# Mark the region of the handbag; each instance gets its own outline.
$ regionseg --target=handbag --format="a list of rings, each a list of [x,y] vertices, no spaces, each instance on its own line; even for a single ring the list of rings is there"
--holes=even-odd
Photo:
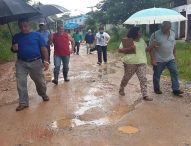
[[[122,39],[123,48],[121,50],[120,48],[120,52],[127,54],[136,54],[136,47],[135,46],[132,38],[126,38],[128,37]]]

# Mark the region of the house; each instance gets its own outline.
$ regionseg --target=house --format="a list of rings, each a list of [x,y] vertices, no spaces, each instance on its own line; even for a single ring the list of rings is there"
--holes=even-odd
[[[80,16],[75,16],[67,18],[64,19],[64,24],[67,23],[71,23],[69,22],[80,24],[78,25],[83,26],[85,23],[86,18],[87,20],[87,15],[78,15]]]
[[[173,23],[172,28],[175,32],[177,38],[181,38],[186,40],[191,41],[191,0],[182,0],[185,2],[181,4],[183,5],[174,5],[177,7],[171,8],[174,10],[180,13],[187,18],[187,21],[185,21]]]

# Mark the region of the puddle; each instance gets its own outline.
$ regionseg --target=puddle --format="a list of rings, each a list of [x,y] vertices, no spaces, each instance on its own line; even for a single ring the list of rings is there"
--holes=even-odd
[[[130,106],[131,107],[126,106],[122,106],[115,109],[107,116],[107,115],[101,118],[99,118],[94,120],[84,119],[79,117],[84,115],[76,116],[74,119],[70,118],[66,118],[55,121],[51,123],[50,127],[54,129],[70,129],[75,127],[87,125],[102,126],[110,124],[112,124],[119,121],[121,118],[134,109],[134,108]],[[101,116],[103,116],[102,114]]]
[[[102,75],[112,74],[116,73],[116,70],[109,67],[104,67],[106,68],[100,69],[99,68],[98,72],[104,74]]]
[[[118,121],[124,116],[128,113],[135,109],[136,108],[132,105],[133,106],[129,106],[125,105],[126,106],[120,106],[114,109],[108,117],[109,121],[113,122],[117,122]]]
[[[93,74],[96,74],[94,72],[88,71],[81,71],[79,72],[78,73],[78,74],[70,76],[70,79],[87,79],[92,78]]]
[[[131,126],[122,126],[124,127],[119,127],[118,130],[119,131],[126,134],[134,134],[139,132],[139,129],[136,128]]]
[[[102,126],[112,124],[121,120],[122,116],[123,117],[130,112],[135,109],[135,105],[130,106],[126,105],[117,105],[112,109],[109,110],[109,112],[105,112],[107,111],[105,101],[104,99],[106,98],[110,98],[111,95],[109,94],[104,95],[97,86],[90,89],[87,94],[89,95],[83,97],[76,110],[74,113],[74,117],[68,117],[61,119],[58,120],[51,123],[50,127],[56,130],[63,129],[67,129],[71,130],[72,128],[87,125],[98,126]],[[105,85],[104,88],[105,90]]]

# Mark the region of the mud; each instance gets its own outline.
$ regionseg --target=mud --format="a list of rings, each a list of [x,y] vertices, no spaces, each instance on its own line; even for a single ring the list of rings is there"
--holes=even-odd
[[[66,83],[63,78],[62,73],[60,73],[59,80],[59,84],[56,86],[50,82],[51,75],[47,73],[47,80],[48,94],[50,97],[50,102],[43,102],[41,98],[36,93],[34,85],[29,79],[30,108],[16,113],[15,109],[18,104],[18,95],[16,89],[14,70],[14,63],[0,65],[0,88],[1,92],[0,97],[0,118],[0,145],[5,146],[187,146],[191,145],[191,101],[190,90],[186,83],[182,83],[181,87],[185,92],[184,97],[180,98],[174,97],[170,90],[171,86],[170,79],[164,76],[161,80],[163,95],[155,95],[152,90],[152,69],[148,67],[148,84],[149,96],[154,98],[154,102],[146,102],[142,100],[140,92],[139,82],[136,76],[133,76],[125,90],[127,96],[123,97],[119,96],[118,91],[119,85],[123,75],[123,66],[117,55],[108,55],[109,62],[100,66],[97,65],[97,57],[96,53],[89,55],[85,54],[86,50],[83,46],[80,51],[80,55],[71,55],[70,70],[69,74],[70,82]],[[53,68],[53,63],[49,72],[52,74]]]

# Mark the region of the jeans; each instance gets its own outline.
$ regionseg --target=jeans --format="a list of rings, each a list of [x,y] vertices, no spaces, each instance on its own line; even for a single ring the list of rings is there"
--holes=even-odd
[[[98,57],[98,62],[101,63],[102,63],[102,52],[103,54],[103,59],[106,64],[107,62],[107,46],[98,46],[100,45],[96,46],[97,47]]]
[[[172,60],[171,60],[167,62],[157,62],[157,65],[155,66],[153,66],[153,70],[154,72],[153,77],[153,81],[154,91],[160,90],[160,77],[162,73],[166,66],[168,70],[169,70],[171,78],[172,86],[172,90],[174,91],[179,90],[179,85],[178,76],[176,63],[174,59]]]
[[[74,53],[75,53],[79,54],[80,42],[75,42]],[[76,52],[76,48],[77,46],[77,50]]]
[[[46,91],[46,87],[44,75],[42,69],[43,64],[41,59],[31,62],[26,62],[19,60],[17,60],[16,65],[16,74],[17,88],[19,96],[19,104],[21,105],[28,106],[29,104],[28,92],[27,85],[27,77],[29,74],[31,78],[34,82],[35,83],[37,92],[39,96],[43,97],[47,97]]]
[[[56,56],[55,54],[54,59],[54,67],[55,65],[54,72],[54,79],[57,80],[58,80],[58,78],[60,70],[61,63],[62,61],[63,67],[63,73],[64,79],[66,79],[68,75],[69,68],[69,64],[70,56]]]

